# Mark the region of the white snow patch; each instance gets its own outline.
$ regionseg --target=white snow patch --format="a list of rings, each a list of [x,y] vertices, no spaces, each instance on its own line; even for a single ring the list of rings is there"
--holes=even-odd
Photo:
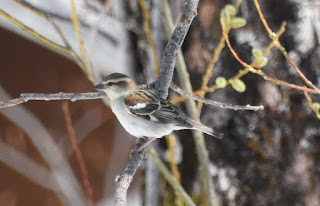
[[[226,169],[220,169],[218,173],[218,180],[220,187],[222,191],[227,191],[231,185],[231,183],[229,177],[228,177]]]

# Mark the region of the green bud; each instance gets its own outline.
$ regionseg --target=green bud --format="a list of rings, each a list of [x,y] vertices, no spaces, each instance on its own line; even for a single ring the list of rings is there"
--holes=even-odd
[[[320,103],[316,102],[317,103],[313,103],[312,106],[313,110],[318,111],[320,110]]]
[[[227,84],[227,80],[223,77],[217,77],[215,81],[215,85],[216,84],[218,88],[225,88]]]
[[[244,18],[240,17],[236,17],[232,19],[231,22],[232,28],[239,28],[245,26],[247,22],[246,21]]]
[[[266,57],[261,57],[256,60],[257,64],[256,68],[257,66],[257,68],[261,68],[265,66],[266,66],[266,65],[268,62],[268,58]]]
[[[234,5],[230,4],[229,4],[227,5],[226,5],[224,9],[222,10],[224,10],[231,16],[235,16],[236,14],[236,9]]]
[[[244,82],[242,80],[238,79],[234,79],[230,80],[231,85],[233,88],[235,90],[240,93],[242,93],[246,90],[246,86]]]
[[[231,21],[235,15],[236,13],[236,9],[234,5],[229,4],[227,5],[222,9],[220,14],[220,18],[223,24],[225,25],[226,31],[229,31],[231,27]]]
[[[257,58],[263,57],[264,56],[263,52],[259,49],[253,49],[252,51],[253,55]]]

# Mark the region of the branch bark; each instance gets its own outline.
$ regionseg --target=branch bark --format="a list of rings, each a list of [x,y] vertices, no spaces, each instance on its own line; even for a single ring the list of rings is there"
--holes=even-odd
[[[139,167],[146,154],[146,148],[139,152],[136,152],[140,147],[142,145],[147,141],[148,141],[148,138],[141,138],[137,143],[131,155],[130,159],[125,168],[116,178],[115,204],[113,205],[118,206],[124,206],[126,205],[126,201],[127,191],[137,170]]]
[[[61,100],[69,100],[73,101],[82,100],[97,99],[106,98],[107,96],[104,92],[100,92],[82,93],[65,93],[61,92],[59,93],[50,94],[40,93],[25,93],[21,94],[19,98],[14,99],[6,101],[0,101],[0,108],[4,108],[9,107],[28,102],[30,100],[40,100],[44,101]]]
[[[155,83],[156,94],[163,98],[167,98],[168,94],[168,90],[171,82],[178,52],[181,47],[187,33],[193,20],[197,14],[197,9],[199,0],[188,0],[186,3],[183,14],[169,41],[165,48],[164,53],[163,51],[162,61],[160,69],[160,73]]]
[[[195,95],[180,88],[176,85],[172,83],[171,82],[170,87],[171,89],[176,92],[180,94],[180,95],[184,95],[189,97],[194,100],[199,101],[205,104],[206,104],[223,108],[227,109],[240,110],[250,110],[254,111],[263,110],[264,108],[264,106],[263,105],[255,106],[247,105],[243,106],[237,105],[231,105],[220,102],[219,102],[212,100],[203,98],[199,96]]]

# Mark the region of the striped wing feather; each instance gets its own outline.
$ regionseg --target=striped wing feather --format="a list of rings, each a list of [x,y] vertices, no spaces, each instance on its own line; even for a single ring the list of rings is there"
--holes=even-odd
[[[190,123],[186,121],[188,117],[177,107],[169,102],[163,99],[158,97],[152,93],[148,91],[142,90],[138,90],[138,91],[126,97],[124,100],[127,107],[132,114],[136,115],[149,120],[159,122],[170,123],[185,127],[191,127]]]

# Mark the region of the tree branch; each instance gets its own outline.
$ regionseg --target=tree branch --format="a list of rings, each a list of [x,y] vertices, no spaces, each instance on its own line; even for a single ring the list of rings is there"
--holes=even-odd
[[[115,206],[124,206],[126,205],[126,201],[127,191],[137,170],[140,165],[146,154],[146,149],[144,149],[140,152],[136,152],[138,148],[142,145],[147,141],[148,141],[148,138],[140,138],[137,143],[131,155],[130,159],[125,168],[116,178],[115,180],[116,184],[115,199]]]
[[[151,147],[147,147],[148,153],[152,156],[163,176],[171,186],[174,189],[175,193],[179,194],[179,195],[183,201],[186,206],[195,206],[195,204],[193,201],[180,184],[177,180],[170,172],[163,163],[157,154],[155,150]]]
[[[84,161],[83,156],[80,150],[77,140],[75,131],[72,125],[72,121],[68,105],[70,104],[67,102],[63,102],[62,107],[63,112],[65,117],[66,125],[67,130],[69,134],[71,143],[72,144],[75,155],[77,162],[78,162],[82,180],[83,180],[83,185],[87,196],[87,200],[88,206],[94,206],[93,197],[93,190],[88,177],[88,172]]]
[[[0,101],[0,108],[4,108],[9,107],[28,102],[30,100],[42,100],[46,101],[59,100],[69,100],[73,101],[82,100],[97,99],[106,98],[107,96],[104,92],[100,92],[82,93],[65,93],[61,92],[59,93],[50,94],[42,93],[25,93],[21,94],[19,98],[14,99],[5,101]]]
[[[255,106],[247,105],[243,106],[237,105],[231,105],[223,103],[208,99],[206,99],[183,90],[176,85],[172,83],[170,84],[170,88],[181,95],[184,95],[189,97],[197,101],[199,101],[205,104],[207,104],[223,108],[237,110],[251,110],[255,111],[262,110],[264,109],[263,105]]]
[[[210,174],[209,167],[209,159],[207,150],[205,146],[204,136],[202,132],[196,131],[192,131],[193,135],[193,139],[195,144],[197,157],[199,162],[200,184],[200,192],[202,196],[201,198],[205,201],[206,205],[213,206],[214,204],[213,196],[215,196],[215,192]],[[178,52],[177,63],[177,73],[179,81],[183,89],[192,94],[192,88],[187,69],[181,49],[180,48]],[[168,5],[167,0],[161,0],[164,2],[163,5],[169,33],[173,30],[173,25],[172,16]],[[197,111],[196,105],[194,101],[189,98],[186,102],[186,107],[188,114],[192,117],[196,117],[198,112]]]
[[[199,0],[187,0],[182,16],[169,41],[164,50],[160,69],[160,73],[155,83],[156,94],[163,98],[167,98],[168,94],[168,90],[171,82],[178,52],[181,47],[187,33],[193,20],[197,14],[197,9]]]
[[[157,95],[165,99],[167,98],[168,94],[169,87],[172,80],[173,73],[176,60],[177,54],[183,42],[192,22],[194,18],[197,14],[197,9],[199,0],[188,0],[186,3],[183,14],[169,41],[164,50],[160,69],[160,73],[157,79],[154,83],[156,92],[156,96]],[[116,181],[116,198],[115,205],[118,206],[126,205],[126,195],[134,174],[137,169],[143,160],[144,152],[139,153],[134,153],[131,157],[125,169],[119,176]],[[142,145],[145,141],[145,139],[139,139],[137,145]]]

